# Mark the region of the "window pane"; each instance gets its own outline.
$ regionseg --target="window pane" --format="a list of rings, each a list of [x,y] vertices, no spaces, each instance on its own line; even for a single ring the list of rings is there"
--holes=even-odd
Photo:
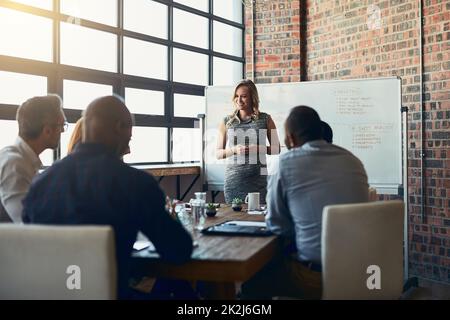
[[[173,37],[174,41],[190,45],[207,49],[208,47],[208,19],[179,9],[174,9],[174,35]]]
[[[48,10],[52,10],[53,6],[53,0],[14,0],[14,2],[21,3],[27,5],[36,7]]]
[[[68,130],[61,134],[61,140],[60,144],[61,148],[61,158],[63,158],[67,155],[68,145],[71,137],[73,133],[75,127],[75,123],[72,123],[68,124]]]
[[[213,66],[214,70],[213,75],[213,81],[214,85],[233,85],[238,81],[242,79],[243,73],[243,67],[242,63],[215,57],[213,59]]]
[[[182,94],[174,94],[174,115],[178,117],[195,117],[199,114],[205,113],[205,97],[201,96],[188,95]]]
[[[44,166],[51,166],[53,162],[53,150],[51,149],[46,149],[39,155],[39,159],[40,158],[43,165]]]
[[[15,141],[15,140],[18,135],[18,126],[17,121],[5,120],[0,120],[1,131],[0,140],[0,149],[2,149],[7,146],[12,145]]]
[[[67,15],[97,22],[113,26],[117,26],[117,0],[94,0],[96,1],[88,0],[61,0],[60,2],[61,12]]]
[[[240,23],[242,23],[242,1],[240,0],[214,0],[213,4],[214,12],[213,14],[224,18],[230,20]]]
[[[174,81],[194,84],[201,85],[208,85],[208,56],[203,54],[196,53],[189,51],[174,48],[174,60],[173,64],[174,72]]]
[[[176,0],[175,2],[191,7],[202,11],[208,12],[208,0]]]
[[[47,94],[47,79],[46,77],[31,75],[1,71],[0,72],[0,103],[6,104],[19,105],[26,101],[28,99],[34,96],[42,96]]]
[[[213,47],[214,51],[216,51],[231,55],[242,57],[242,30],[219,22],[214,21],[213,26],[213,30],[214,38]]]
[[[61,23],[61,63],[64,64],[88,68],[113,72],[117,72],[117,37],[113,34],[79,26],[73,24]]]
[[[10,56],[52,62],[52,21],[49,19],[0,7],[0,54]]]
[[[167,128],[159,128],[139,127],[135,126],[133,129],[133,134],[130,143],[130,149],[131,153],[124,156],[124,161],[128,163],[159,162],[167,162],[167,149],[168,145],[167,140]]]
[[[167,39],[167,21],[168,11],[167,6],[153,1],[143,0],[124,0],[124,28],[128,30],[153,36],[161,38]]]
[[[164,92],[131,88],[125,88],[125,96],[126,104],[132,114],[145,114],[160,115],[164,115]]]
[[[165,46],[125,37],[124,40],[124,73],[139,76],[167,80],[167,47]]]
[[[201,149],[202,143],[201,134],[201,130],[198,128],[190,129],[192,128],[173,128],[173,162],[188,161],[201,161]]]
[[[112,95],[113,89],[111,85],[98,84],[78,81],[68,80],[64,80],[63,83],[64,107],[69,109],[73,109],[84,110],[88,106],[90,102],[99,97],[108,95]]]

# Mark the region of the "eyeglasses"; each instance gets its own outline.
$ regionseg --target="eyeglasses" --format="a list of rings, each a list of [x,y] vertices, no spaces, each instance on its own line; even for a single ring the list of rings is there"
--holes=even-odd
[[[53,126],[62,128],[64,132],[68,130],[68,124],[65,120],[62,124],[53,124]]]

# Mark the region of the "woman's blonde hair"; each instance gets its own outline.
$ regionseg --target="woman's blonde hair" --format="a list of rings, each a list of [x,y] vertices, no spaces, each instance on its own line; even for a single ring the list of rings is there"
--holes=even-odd
[[[236,94],[238,89],[243,86],[247,87],[249,91],[251,97],[253,113],[252,114],[252,119],[255,120],[259,119],[259,113],[260,115],[259,106],[259,101],[260,103],[258,92],[256,87],[252,80],[247,79],[243,79],[245,80],[242,80],[236,85],[232,99],[233,104],[235,103],[237,94]],[[239,111],[237,108],[233,113],[229,115],[229,119],[225,126],[229,127],[236,119],[239,123],[239,119],[237,115]]]
[[[67,153],[69,154],[72,153],[76,146],[81,142],[82,138],[82,126],[83,118],[80,118],[76,123],[74,130],[70,138],[68,145]]]

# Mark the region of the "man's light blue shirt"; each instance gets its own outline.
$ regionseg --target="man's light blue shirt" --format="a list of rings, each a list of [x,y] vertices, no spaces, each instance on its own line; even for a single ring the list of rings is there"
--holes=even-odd
[[[268,192],[267,196],[268,212],[266,219],[267,224],[271,231],[295,242],[297,251],[297,259],[321,264],[321,245],[322,213],[324,206],[336,204],[368,202],[368,180],[363,164],[350,152],[340,147],[328,143],[323,140],[317,140],[306,143],[300,147],[292,149],[285,153],[280,155],[278,170],[268,178]]]

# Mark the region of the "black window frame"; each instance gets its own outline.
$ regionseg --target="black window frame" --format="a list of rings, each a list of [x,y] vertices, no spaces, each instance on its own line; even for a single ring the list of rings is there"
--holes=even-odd
[[[204,86],[173,81],[173,49],[176,48],[208,55],[208,85],[213,85],[213,58],[216,57],[242,63],[242,79],[245,74],[245,8],[242,4],[242,22],[238,23],[213,14],[213,0],[209,0],[209,11],[205,12],[182,4],[172,0],[148,0],[166,5],[168,12],[168,31],[167,40],[123,29],[124,0],[117,0],[117,26],[111,26],[80,18],[76,18],[76,22],[85,27],[114,34],[117,38],[117,72],[110,72],[60,64],[60,24],[68,21],[70,16],[60,13],[60,0],[53,0],[53,10],[50,11],[11,1],[0,0],[0,7],[7,8],[34,15],[52,19],[53,25],[53,62],[46,62],[8,56],[0,55],[0,71],[6,71],[47,77],[47,92],[58,94],[64,101],[63,90],[63,80],[71,80],[112,85],[114,94],[125,97],[125,88],[133,88],[160,91],[164,92],[164,115],[154,115],[134,114],[135,126],[167,128],[167,162],[150,162],[128,163],[132,165],[147,165],[196,163],[200,161],[183,161],[173,162],[173,148],[172,137],[174,128],[199,128],[199,118],[174,117],[174,94],[183,94],[199,96],[204,96]],[[152,43],[161,44],[167,46],[167,80],[155,79],[123,74],[123,42],[124,36]],[[208,49],[201,48],[173,41],[173,8],[175,8],[204,17],[208,19]],[[242,56],[240,57],[213,51],[214,30],[212,25],[215,20],[242,30]],[[0,120],[14,120],[18,106],[0,103]],[[81,116],[82,110],[63,108],[69,123],[75,123]],[[54,161],[61,158],[59,147],[54,153]]]

